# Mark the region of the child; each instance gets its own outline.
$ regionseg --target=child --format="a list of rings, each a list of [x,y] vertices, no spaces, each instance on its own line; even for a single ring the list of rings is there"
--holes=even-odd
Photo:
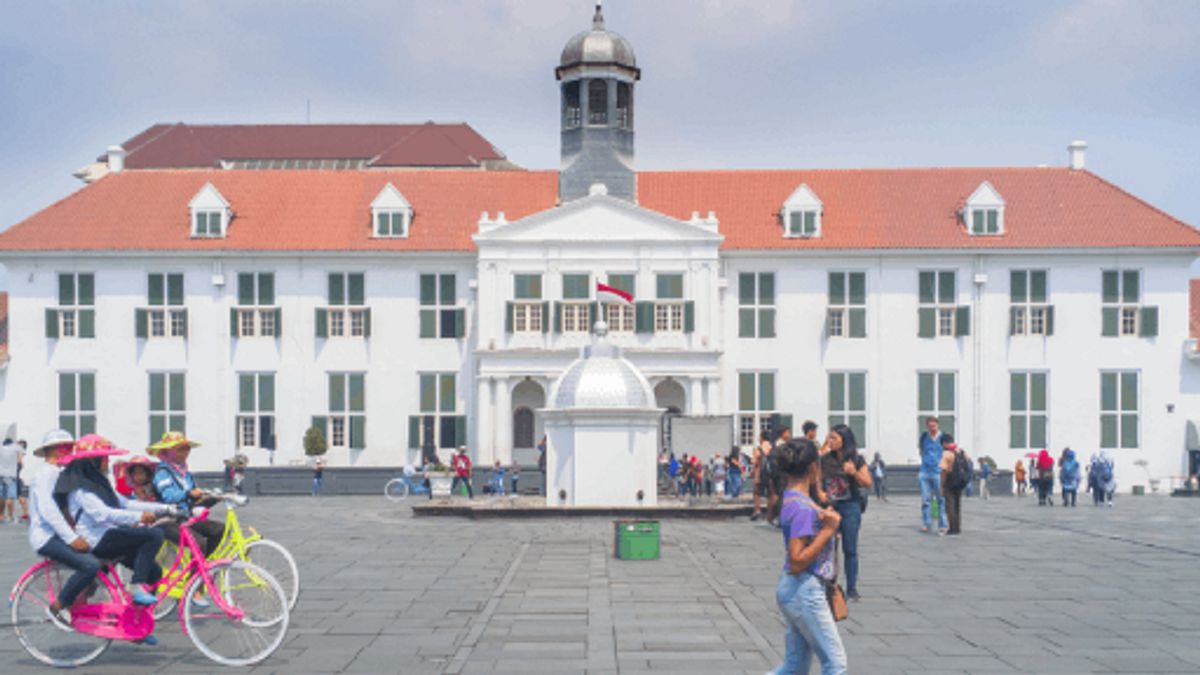
[[[520,477],[521,466],[518,460],[514,457],[511,468],[512,486],[512,492],[514,496],[519,495],[518,488],[518,484]]]
[[[118,462],[114,464],[113,471],[116,482],[116,491],[123,496],[146,502],[160,502],[153,485],[153,477],[157,462],[147,457],[137,456],[126,462]]]
[[[776,467],[786,480],[780,519],[785,545],[785,564],[777,586],[776,598],[787,629],[785,661],[775,673],[808,673],[814,651],[820,661],[822,674],[843,674],[847,672],[846,654],[826,598],[826,583],[836,577],[834,554],[834,538],[841,522],[841,515],[833,508],[820,509],[810,498],[819,481],[819,453],[815,444],[806,438],[798,438],[776,448]]]
[[[499,459],[494,462],[490,478],[489,477],[490,490],[493,495],[501,496],[505,495],[505,480],[506,472]]]
[[[107,476],[109,456],[127,454],[124,450],[117,449],[105,438],[89,433],[75,444],[72,454],[59,458],[59,464],[65,467],[56,482],[53,497],[59,508],[70,514],[76,514],[76,531],[90,548],[93,556],[100,560],[116,559],[133,570],[131,601],[146,606],[154,605],[157,599],[147,590],[160,580],[162,571],[155,558],[164,540],[163,530],[155,527],[137,527],[153,524],[160,512],[168,511],[162,505],[126,499],[115,492]],[[94,579],[96,568],[76,572],[67,583],[74,588],[83,588]],[[143,640],[147,644],[158,644],[152,635]]]

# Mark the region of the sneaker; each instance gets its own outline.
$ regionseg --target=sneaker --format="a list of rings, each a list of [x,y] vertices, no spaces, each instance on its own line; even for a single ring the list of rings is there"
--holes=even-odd
[[[847,592],[847,596],[850,600],[857,601],[861,600],[861,597],[857,591],[858,590],[851,590]]]
[[[752,522],[756,521],[761,519],[761,514],[757,513],[754,513],[750,516],[749,520]]]
[[[157,601],[155,596],[142,589],[138,589],[131,594],[132,602],[139,605],[148,606],[155,605]]]
[[[142,639],[134,641],[137,645],[138,644],[149,646],[157,646],[159,643],[159,641],[155,635],[151,634]]]
[[[920,532],[927,534],[930,532],[930,527],[926,526],[924,526],[920,528]]]
[[[191,603],[193,607],[204,609],[205,608],[209,608],[211,605],[209,601],[202,597],[198,596],[193,596]]]

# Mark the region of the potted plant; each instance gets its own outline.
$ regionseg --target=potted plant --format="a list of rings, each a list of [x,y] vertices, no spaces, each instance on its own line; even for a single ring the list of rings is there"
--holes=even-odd
[[[326,454],[328,448],[328,444],[322,432],[317,427],[310,427],[305,433],[303,440],[303,445],[306,456],[313,457],[321,457]]]
[[[436,463],[431,465],[426,465],[425,472],[430,484],[431,495],[435,497],[449,497],[451,493],[451,489],[453,478],[450,468],[440,462],[440,460]]]

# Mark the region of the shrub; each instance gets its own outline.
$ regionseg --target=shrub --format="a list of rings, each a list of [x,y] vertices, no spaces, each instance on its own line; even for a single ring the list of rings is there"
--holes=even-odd
[[[304,451],[307,456],[322,456],[327,452],[328,446],[326,439],[320,430],[315,427],[310,427],[306,432],[303,441]]]

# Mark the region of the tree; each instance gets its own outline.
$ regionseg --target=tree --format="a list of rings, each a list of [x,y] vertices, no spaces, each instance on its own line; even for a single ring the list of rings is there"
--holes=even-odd
[[[307,456],[320,456],[325,454],[328,448],[327,442],[322,432],[317,427],[310,427],[306,432],[303,441],[304,451]]]

